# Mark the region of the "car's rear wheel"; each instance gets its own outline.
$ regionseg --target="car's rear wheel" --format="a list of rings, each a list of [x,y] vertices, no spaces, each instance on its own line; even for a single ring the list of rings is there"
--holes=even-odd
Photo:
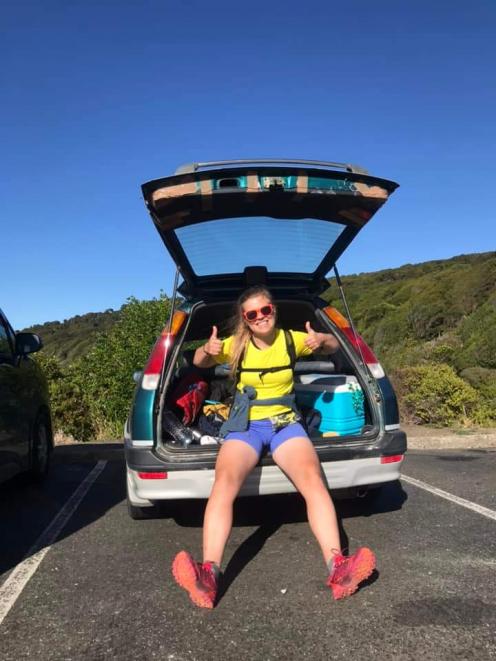
[[[42,481],[48,473],[50,461],[50,457],[52,446],[50,436],[50,429],[45,416],[43,414],[39,414],[35,421],[32,431],[31,448],[31,464],[29,472],[29,477],[35,481]]]

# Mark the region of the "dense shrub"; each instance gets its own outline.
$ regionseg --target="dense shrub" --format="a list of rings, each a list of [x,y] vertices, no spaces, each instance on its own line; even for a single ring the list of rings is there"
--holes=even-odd
[[[490,369],[479,367],[465,368],[461,373],[460,376],[476,389],[484,390],[487,392],[492,392],[494,388],[496,395],[496,369]]]
[[[476,390],[456,374],[451,366],[443,364],[429,364],[416,367],[407,367],[396,371],[392,376],[399,395],[402,415],[405,420],[420,423],[427,423],[439,425],[468,424],[476,418],[478,422],[481,418],[480,405],[480,399]]]
[[[95,428],[87,396],[80,382],[78,372],[75,367],[64,367],[61,360],[43,351],[36,355],[36,360],[43,370],[48,383],[51,406],[53,428],[55,432],[62,432],[84,442],[90,439],[95,435]]]
[[[364,329],[363,333],[366,340],[370,342],[375,351],[380,355],[384,352],[386,352],[393,348],[397,349],[399,338],[408,338],[408,322],[401,310],[397,310],[385,316],[375,327],[375,332],[373,328],[368,329]]]
[[[496,369],[496,296],[494,296],[471,315],[462,321],[459,332],[464,346],[457,360],[459,369],[475,366]]]
[[[475,388],[476,388],[481,398],[478,419],[482,424],[489,424],[496,420],[496,369],[490,369],[478,367],[464,369],[461,373],[460,376]]]
[[[426,353],[431,361],[436,363],[440,363],[451,364],[451,363],[456,352],[456,346],[445,343],[437,343],[428,349]]]
[[[91,351],[75,365],[78,376],[78,381],[88,400],[97,438],[101,439],[122,437],[123,427],[130,408],[135,387],[132,373],[143,368],[149,356],[150,351],[168,318],[171,303],[164,297],[147,301],[140,301],[131,297],[122,309],[119,320],[108,333],[100,335]]]
[[[119,319],[107,333],[101,333],[89,353],[66,367],[59,358],[43,351],[36,358],[43,370],[48,381],[54,429],[73,436],[78,440],[121,438],[123,426],[131,404],[135,385],[132,377],[135,371],[143,368],[153,345],[164,326],[169,315],[170,303],[163,297],[149,301],[142,301],[132,298],[121,308]]]

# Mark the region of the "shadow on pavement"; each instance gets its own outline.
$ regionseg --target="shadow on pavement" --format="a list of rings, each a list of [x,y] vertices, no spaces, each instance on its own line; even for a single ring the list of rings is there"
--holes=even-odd
[[[306,522],[307,518],[304,500],[298,493],[267,496],[241,497],[235,502],[233,526],[259,526],[264,525]],[[364,498],[343,498],[342,492],[337,495],[331,491],[339,519],[344,519],[359,516],[368,516],[400,510],[408,497],[399,480],[384,485],[381,489],[371,490]],[[180,526],[189,527],[201,527],[203,523],[203,517],[206,500],[183,500],[165,505],[167,514]]]
[[[336,508],[339,516],[343,518],[351,518],[357,516],[369,516],[396,511],[401,509],[408,498],[407,494],[404,490],[400,481],[398,480],[384,484],[381,488],[371,490],[362,498],[357,497],[352,499],[335,500]]]
[[[108,462],[56,539],[63,539],[99,519],[125,497],[124,460],[121,443],[96,443],[91,444],[57,446],[53,453],[49,473],[42,484],[30,483],[25,476],[20,475],[0,486],[0,577],[20,563],[25,558],[44,546],[33,548],[39,538],[100,459]]]
[[[220,601],[236,578],[256,555],[260,552],[266,542],[282,525],[278,522],[271,523],[264,523],[251,534],[236,550],[229,561],[223,574],[223,579],[220,583],[220,589],[217,599]]]

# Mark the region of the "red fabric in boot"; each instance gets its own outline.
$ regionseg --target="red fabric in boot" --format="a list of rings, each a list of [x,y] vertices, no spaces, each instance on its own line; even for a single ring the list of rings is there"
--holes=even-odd
[[[197,372],[192,372],[184,377],[180,382],[172,394],[171,399],[172,403],[183,410],[183,416],[182,420],[183,424],[188,425],[192,423],[198,415],[203,404],[208,394],[208,385]]]

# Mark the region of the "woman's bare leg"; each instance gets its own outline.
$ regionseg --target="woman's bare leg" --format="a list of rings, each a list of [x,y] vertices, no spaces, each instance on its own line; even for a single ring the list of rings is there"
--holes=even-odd
[[[305,499],[309,524],[320,546],[326,565],[332,559],[333,552],[341,550],[338,524],[334,505],[322,477],[321,468],[316,451],[308,438],[296,437],[287,440],[276,449],[273,455],[274,460],[292,482]]]
[[[222,445],[218,455],[215,471],[215,479],[205,512],[203,530],[203,562],[213,562],[220,566],[225,547],[232,527],[233,509],[233,504],[246,478],[258,461],[258,455],[254,448],[242,440],[230,440]]]

